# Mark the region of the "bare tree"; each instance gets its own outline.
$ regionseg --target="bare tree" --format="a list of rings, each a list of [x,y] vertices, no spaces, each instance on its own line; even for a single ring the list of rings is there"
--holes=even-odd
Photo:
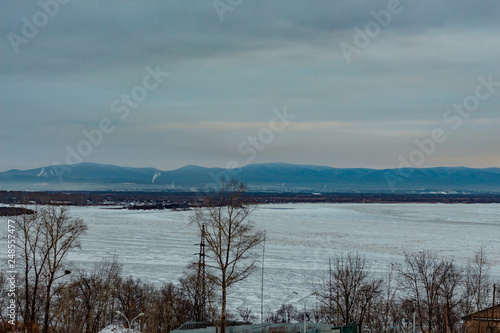
[[[151,287],[147,288],[145,303],[146,309],[144,319],[145,323],[144,327],[141,327],[141,332],[159,333],[164,332],[169,332],[189,320],[189,310],[186,304],[187,300],[183,298],[179,289],[171,283],[167,283],[159,288]]]
[[[294,305],[290,304],[282,304],[278,310],[274,311],[270,311],[266,317],[265,321],[269,323],[288,323],[294,321],[303,321],[303,315]]]
[[[251,323],[255,321],[257,318],[257,316],[253,314],[251,309],[247,306],[246,307],[242,307],[238,308],[238,313],[240,317],[243,322]]]
[[[118,305],[118,309],[123,315],[123,317],[119,317],[120,320],[125,320],[124,324],[126,324],[128,329],[133,328],[128,326],[128,321],[126,320],[131,320],[141,313],[143,313],[146,311],[145,304],[147,300],[148,292],[147,288],[143,285],[139,279],[133,279],[131,276],[126,279],[120,282],[120,286],[116,293],[116,297]]]
[[[487,305],[489,300],[488,297],[491,284],[489,272],[490,266],[484,249],[482,247],[479,251],[475,253],[474,258],[470,261],[469,261],[465,271],[465,288],[463,298],[463,312],[467,315],[484,309]]]
[[[6,274],[4,270],[0,270],[0,319],[0,323],[2,323],[5,321],[7,321],[8,317],[4,317],[3,315],[4,315],[3,309],[6,309],[8,305],[9,300],[8,297],[8,292]]]
[[[433,332],[446,330],[445,322],[446,318],[451,319],[451,314],[446,315],[446,306],[442,306],[446,301],[442,299],[444,294],[448,300],[448,309],[450,309],[460,280],[460,273],[455,271],[453,262],[446,261],[438,258],[435,254],[428,252],[420,252],[405,255],[405,262],[404,266],[398,268],[406,294],[407,300],[414,302],[418,316],[418,325],[422,331]],[[453,277],[453,281],[445,281]]]
[[[18,244],[24,275],[24,293],[22,311],[24,322],[24,329],[29,332],[38,331],[38,322],[40,318],[40,313],[44,313],[44,322],[43,333],[48,332],[51,299],[54,294],[53,287],[55,281],[69,272],[64,269],[64,261],[69,251],[80,246],[78,239],[88,229],[81,219],[71,219],[66,208],[53,206],[48,206],[36,211],[32,214],[28,214],[26,208],[23,214],[15,218],[18,232]]]
[[[87,231],[87,227],[84,223],[82,219],[72,219],[69,215],[68,210],[63,207],[49,206],[40,210],[38,220],[40,225],[42,240],[39,251],[46,260],[43,267],[45,287],[46,287],[44,317],[44,325],[43,332],[47,333],[49,326],[50,306],[53,293],[52,288],[56,280],[69,273],[69,271],[64,269],[64,260],[71,249],[80,248],[79,238]]]
[[[397,310],[397,306],[396,297],[400,289],[400,285],[397,273],[395,269],[394,264],[391,264],[387,274],[383,280],[383,296],[380,303],[381,307],[381,318],[380,329],[384,332],[389,332],[390,328],[394,326],[393,313]]]
[[[111,259],[102,261],[95,264],[93,269],[89,272],[80,271],[72,280],[72,283],[58,293],[58,301],[55,305],[59,326],[63,327],[66,332],[75,331],[89,333],[93,333],[97,332],[108,324],[111,324],[114,316],[113,307],[113,297],[116,293],[115,288],[119,287],[122,265],[118,262],[118,258],[115,256]]]
[[[190,321],[202,322],[209,321],[211,316],[208,307],[208,298],[214,299],[214,286],[209,284],[205,275],[200,273],[200,267],[201,263],[194,263],[189,265],[184,273],[183,277],[179,280],[180,284],[180,288],[183,298],[185,298],[187,302],[188,312],[188,316]]]
[[[277,310],[276,315],[277,316],[279,321],[278,322],[284,323],[288,323],[292,321],[292,319],[299,318],[303,318],[303,313],[299,315],[299,311],[291,304],[282,304],[280,308]]]
[[[442,314],[444,326],[444,333],[458,332],[460,319],[459,310],[459,306],[461,302],[461,296],[459,292],[462,286],[462,281],[463,277],[462,270],[455,265],[452,260],[448,262],[445,262],[445,270],[444,275],[439,292],[442,299]]]
[[[357,254],[348,253],[347,255],[336,257],[329,272],[329,276],[325,283],[316,292],[318,298],[323,305],[334,312],[338,319],[335,323],[338,325],[348,325],[355,321],[361,326],[369,316],[374,303],[381,293],[381,288],[382,280],[374,278],[370,272],[365,258]],[[333,312],[330,316],[332,318]]]
[[[233,179],[233,180],[222,180],[220,192],[214,197],[206,198],[206,206],[196,210],[193,222],[198,226],[200,233],[205,240],[208,252],[208,262],[206,266],[206,276],[209,281],[220,288],[221,298],[220,328],[222,333],[225,333],[227,294],[230,287],[248,277],[256,266],[256,260],[251,254],[253,248],[260,244],[263,239],[263,233],[254,231],[253,227],[248,220],[249,215],[253,211],[255,206],[248,203],[244,198],[247,188],[245,184]]]
[[[339,317],[339,313],[337,310],[338,298],[336,294],[336,289],[334,286],[334,277],[332,267],[331,258],[329,261],[329,269],[327,277],[323,281],[322,285],[317,288],[319,289],[315,291],[316,294],[321,303],[320,310],[322,314],[323,319],[328,323],[332,323],[337,325],[340,321]]]
[[[33,214],[29,214],[27,209],[23,208],[23,214],[15,217],[18,233],[17,245],[20,249],[19,253],[23,267],[24,296],[22,314],[24,322],[24,326],[28,333],[37,329],[36,324],[38,317],[38,311],[40,304],[39,290],[43,279],[42,273],[47,259],[47,253],[41,253],[41,244],[43,241],[41,225],[38,218],[38,210]]]

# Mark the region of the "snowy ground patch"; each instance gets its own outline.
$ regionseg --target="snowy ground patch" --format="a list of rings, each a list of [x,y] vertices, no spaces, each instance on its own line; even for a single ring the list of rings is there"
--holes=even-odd
[[[98,332],[99,333],[140,333],[140,332],[135,330],[119,327],[115,325],[111,325]]]

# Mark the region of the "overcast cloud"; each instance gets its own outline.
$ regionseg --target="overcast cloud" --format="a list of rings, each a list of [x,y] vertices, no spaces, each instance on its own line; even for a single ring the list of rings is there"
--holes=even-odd
[[[26,20],[43,19],[41,3],[53,3],[57,0],[26,1],[3,0],[0,13],[0,172],[13,168],[26,169],[68,161],[68,147],[76,151],[82,141],[88,140],[82,132],[98,129],[103,118],[110,119],[113,130],[102,137],[86,156],[80,155],[82,161],[132,166],[150,166],[166,170],[190,164],[225,167],[229,161],[236,161],[241,165],[276,161],[344,167],[394,168],[399,166],[401,156],[408,158],[418,147],[415,142],[431,138],[434,129],[443,129],[446,140],[435,143],[435,149],[419,166],[441,166],[500,167],[500,84],[480,87],[480,93],[490,95],[479,100],[478,110],[466,116],[446,111],[475,93],[482,79],[500,82],[500,3],[496,0],[412,1],[402,0],[386,25],[355,52],[347,57],[341,45],[356,47],[356,27],[364,31],[367,24],[376,22],[371,10],[378,13],[397,1],[359,0],[270,1],[250,0],[219,1],[232,9],[219,14],[212,0],[155,0],[141,1],[119,0],[60,0],[59,10],[28,39],[23,32]],[[257,137],[284,108],[293,117],[283,130],[273,131],[273,139],[260,144],[255,157],[242,151],[251,146],[248,136]],[[144,83],[144,78],[157,68],[168,73],[157,81],[151,76],[147,84],[157,86],[133,109],[119,99]],[[119,106],[128,108],[128,113],[116,111]]]

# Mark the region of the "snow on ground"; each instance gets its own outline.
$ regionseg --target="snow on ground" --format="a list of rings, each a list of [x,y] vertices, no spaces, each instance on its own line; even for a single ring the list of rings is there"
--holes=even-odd
[[[113,325],[109,326],[108,326],[102,330],[97,333],[138,333],[140,332],[136,330],[128,329],[124,328]]]
[[[498,280],[500,276],[500,204],[280,204],[260,206],[251,216],[256,228],[267,231],[265,254],[264,295],[265,312],[277,309],[283,302],[300,304],[302,298],[310,294],[314,286],[321,282],[328,268],[328,259],[346,252],[358,252],[366,256],[373,270],[378,273],[384,273],[391,263],[402,262],[405,251],[412,252],[430,249],[442,258],[451,259],[464,266],[482,246],[493,266],[491,272]],[[90,229],[82,240],[82,251],[70,254],[74,269],[89,270],[95,262],[117,254],[124,266],[124,276],[131,275],[146,282],[157,284],[177,281],[187,264],[196,259],[199,240],[195,225],[188,224],[193,211],[137,211],[104,209],[100,207],[70,207],[71,215],[84,219]],[[249,305],[254,314],[260,314],[261,288],[260,267],[249,279],[230,290],[229,305],[231,309]],[[263,248],[257,248],[260,255]]]

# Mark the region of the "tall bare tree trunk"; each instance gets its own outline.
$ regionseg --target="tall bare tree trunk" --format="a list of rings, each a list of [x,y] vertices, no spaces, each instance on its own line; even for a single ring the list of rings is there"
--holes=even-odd
[[[223,285],[225,286],[222,286],[222,291],[221,310],[221,321],[220,325],[221,333],[225,333],[226,321],[226,314],[227,294],[227,286]]]
[[[45,301],[45,305],[44,324],[43,333],[48,333],[49,320],[50,312],[50,297],[47,297],[47,298]],[[52,283],[50,280],[48,284],[47,285],[46,295],[50,296],[51,291]],[[52,278],[51,281],[53,278],[52,276]]]
[[[248,219],[249,214],[254,210],[254,206],[245,201],[243,196],[247,189],[246,185],[236,180],[222,180],[220,192],[214,197],[206,197],[206,206],[197,210],[192,220],[198,227],[202,237],[204,238],[209,255],[210,263],[206,263],[206,277],[211,284],[220,288],[221,296],[221,311],[219,325],[221,333],[225,333],[226,321],[227,314],[226,310],[228,289],[234,284],[246,279],[256,267],[256,260],[251,251],[263,241],[263,232],[255,232]],[[210,298],[208,304],[212,304]]]

